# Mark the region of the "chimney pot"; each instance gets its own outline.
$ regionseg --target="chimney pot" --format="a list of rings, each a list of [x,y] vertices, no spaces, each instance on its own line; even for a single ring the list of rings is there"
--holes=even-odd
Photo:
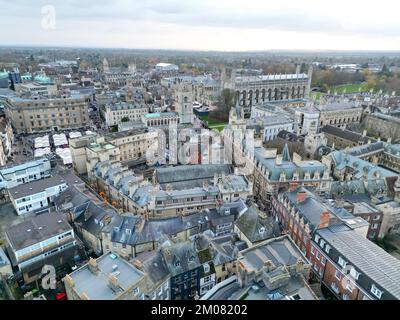
[[[299,191],[297,194],[297,203],[305,202],[303,201],[306,199],[307,195],[308,194],[304,191]]]

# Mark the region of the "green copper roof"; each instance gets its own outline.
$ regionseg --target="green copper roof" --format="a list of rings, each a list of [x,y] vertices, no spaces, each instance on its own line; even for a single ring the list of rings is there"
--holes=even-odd
[[[36,81],[43,84],[50,83],[51,83],[51,79],[49,77],[41,75],[38,75],[34,77],[34,81]]]

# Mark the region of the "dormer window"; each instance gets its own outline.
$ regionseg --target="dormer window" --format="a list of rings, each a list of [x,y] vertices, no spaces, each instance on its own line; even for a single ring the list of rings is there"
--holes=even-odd
[[[331,248],[331,247],[327,244],[325,248],[326,253],[330,253],[329,252]]]
[[[194,262],[195,261],[195,257],[193,255],[189,257],[189,262]]]
[[[347,263],[342,257],[339,257],[338,264],[344,268],[346,267]]]
[[[350,274],[355,280],[359,280],[358,279],[360,275],[360,273],[356,271],[354,267],[351,267]]]
[[[378,299],[380,299],[383,293],[381,290],[380,290],[373,284],[371,288],[371,293],[375,295]]]

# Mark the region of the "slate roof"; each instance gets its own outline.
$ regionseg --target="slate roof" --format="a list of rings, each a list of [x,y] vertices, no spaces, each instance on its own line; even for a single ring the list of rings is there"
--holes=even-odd
[[[258,213],[256,208],[251,207],[237,219],[235,223],[236,227],[252,242],[257,242],[272,238],[280,234],[274,225],[274,219],[269,217],[265,219],[261,218]]]
[[[326,168],[325,165],[320,162],[315,160],[311,161],[302,161],[296,165],[294,162],[281,160],[283,162],[279,165],[276,164],[276,158],[268,158],[264,156],[264,148],[259,147],[254,149],[254,156],[257,164],[266,168],[270,175],[268,180],[274,181],[278,181],[280,177],[281,172],[284,172],[286,175],[286,179],[291,179],[296,171],[299,172],[300,178],[302,178],[306,172],[309,172],[312,178],[315,172],[319,172],[321,179]]]
[[[154,250],[149,255],[145,256],[138,256],[137,259],[142,262],[142,268],[145,274],[147,274],[148,279],[155,285],[166,280],[169,276],[169,271],[166,265],[162,254],[160,250]]]
[[[195,180],[202,180],[213,179],[215,173],[221,174],[223,173],[228,174],[232,173],[232,169],[230,165],[220,164],[204,164],[202,165],[183,165],[175,167],[160,168],[155,171],[156,177],[158,183],[162,184],[171,184],[184,181]]]
[[[336,136],[345,140],[351,141],[355,143],[360,143],[360,142],[365,144],[368,142],[369,138],[358,133],[345,129],[344,130],[341,128],[329,125],[325,125],[321,130],[323,132],[332,135]]]
[[[318,234],[330,244],[333,250],[331,256],[336,262],[340,254],[350,264],[354,266],[361,274],[357,282],[371,295],[370,290],[373,282],[379,288],[383,290],[383,294],[382,299],[390,299],[390,294],[396,299],[400,299],[400,261],[366,238],[357,232],[348,228],[337,227],[327,228],[318,230]]]
[[[304,263],[308,263],[306,259],[299,249],[293,242],[288,235],[271,239],[240,252],[239,256],[240,262],[250,269],[261,270],[264,266],[266,261],[270,261],[276,267],[295,265],[298,259],[302,259]]]
[[[201,265],[198,255],[196,251],[194,242],[186,241],[187,242],[171,243],[164,243],[161,248],[162,253],[167,266],[171,274],[171,276],[175,276],[186,272],[192,270],[199,268]]]

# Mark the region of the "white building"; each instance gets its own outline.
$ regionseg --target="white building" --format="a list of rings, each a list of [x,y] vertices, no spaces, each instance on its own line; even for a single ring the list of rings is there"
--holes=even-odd
[[[55,196],[69,187],[63,177],[59,176],[52,177],[19,185],[8,190],[9,197],[18,215],[33,212],[45,211],[52,202]]]
[[[320,114],[318,110],[312,107],[307,107],[309,108],[302,108],[295,111],[296,127],[297,134],[316,134],[318,130],[319,120],[319,118]]]
[[[176,124],[176,125],[180,123],[180,115],[176,112],[164,112],[160,113],[152,113],[146,114],[142,117],[142,121],[147,127],[151,127],[168,126],[172,124]]]
[[[0,169],[0,183],[2,187],[7,188],[12,188],[19,185],[31,182],[37,180],[51,176],[50,175],[50,168],[51,170],[50,160],[46,158],[42,158],[36,160],[8,167],[4,167]]]
[[[178,71],[179,69],[179,67],[177,65],[168,63],[158,63],[155,68],[157,71],[164,72]]]
[[[135,104],[131,103],[119,102],[120,103],[111,104],[107,105],[103,111],[103,113],[107,126],[114,126],[120,124],[124,118],[128,118],[130,122],[131,121],[141,121],[142,117],[149,112],[149,106],[142,104]]]
[[[77,243],[75,237],[73,228],[64,219],[60,214],[53,213],[51,214],[42,214],[32,218],[25,220],[19,224],[7,228],[5,236],[8,245],[7,249],[14,267],[17,267],[23,274],[26,283],[31,283],[40,276],[43,265],[50,262],[55,268],[74,256]]]
[[[294,127],[294,121],[288,116],[284,114],[273,114],[271,115],[262,117],[258,117],[252,118],[248,120],[246,126],[247,128],[256,129],[256,131],[262,132],[263,142],[267,142],[273,140],[277,137],[278,133],[284,130],[293,133]]]

